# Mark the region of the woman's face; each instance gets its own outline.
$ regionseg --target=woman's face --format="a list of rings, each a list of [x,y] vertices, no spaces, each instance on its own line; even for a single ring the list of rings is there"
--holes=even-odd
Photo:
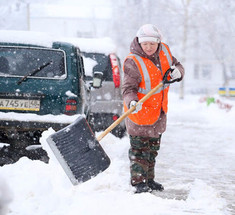
[[[152,55],[156,52],[158,47],[158,43],[156,42],[144,42],[140,43],[140,44],[143,50],[146,54],[150,56],[151,55]]]

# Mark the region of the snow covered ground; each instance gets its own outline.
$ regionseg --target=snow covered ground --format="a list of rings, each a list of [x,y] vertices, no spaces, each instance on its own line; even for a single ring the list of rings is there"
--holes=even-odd
[[[24,157],[14,164],[0,167],[0,215],[6,214],[15,215],[72,215],[76,214],[85,215],[138,215],[142,214],[153,215],[193,215],[197,214],[204,215],[214,215],[235,214],[235,137],[234,133],[235,129],[235,100],[219,99],[223,102],[233,105],[232,109],[228,111],[219,108],[219,104],[213,103],[207,106],[205,102],[199,102],[200,96],[186,95],[185,100],[179,100],[177,95],[171,92],[169,102],[168,127],[162,139],[161,147],[156,166],[156,179],[165,186],[165,192],[134,194],[129,182],[129,162],[128,158],[129,140],[127,136],[121,139],[109,134],[100,142],[112,161],[108,169],[94,178],[77,186],[73,186],[52,154],[48,165],[39,161],[32,161]],[[46,147],[45,140],[53,131],[50,129],[42,134],[41,143]]]

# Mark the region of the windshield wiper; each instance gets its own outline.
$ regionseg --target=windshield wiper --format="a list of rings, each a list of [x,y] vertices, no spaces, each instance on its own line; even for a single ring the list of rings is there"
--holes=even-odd
[[[28,79],[29,76],[33,76],[46,67],[52,63],[52,61],[49,62],[45,64],[44,64],[33,71],[29,73],[20,79],[17,83],[19,85],[24,81]]]

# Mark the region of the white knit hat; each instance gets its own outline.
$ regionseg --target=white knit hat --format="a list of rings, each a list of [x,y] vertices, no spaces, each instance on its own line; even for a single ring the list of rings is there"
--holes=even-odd
[[[139,43],[146,42],[155,42],[160,43],[162,38],[160,31],[157,28],[157,27],[151,24],[146,24],[142,26],[141,26],[139,30],[138,30],[136,35],[138,38]]]

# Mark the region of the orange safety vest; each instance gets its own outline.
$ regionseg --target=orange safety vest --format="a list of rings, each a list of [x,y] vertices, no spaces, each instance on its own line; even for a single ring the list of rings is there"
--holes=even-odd
[[[131,53],[126,57],[133,59],[137,66],[142,77],[142,80],[139,85],[139,89],[137,95],[139,100],[145,96],[148,92],[159,84],[163,79],[165,72],[171,67],[172,63],[172,56],[170,51],[167,45],[162,42],[162,49],[159,54],[160,62],[162,71],[158,69],[156,65],[150,60],[132,53]],[[130,114],[128,117],[133,123],[140,125],[153,125],[158,119],[162,109],[166,114],[167,112],[169,84],[166,84],[154,94],[147,100],[143,104],[141,110],[134,114]],[[124,101],[124,109],[125,113],[128,110],[127,106]]]

